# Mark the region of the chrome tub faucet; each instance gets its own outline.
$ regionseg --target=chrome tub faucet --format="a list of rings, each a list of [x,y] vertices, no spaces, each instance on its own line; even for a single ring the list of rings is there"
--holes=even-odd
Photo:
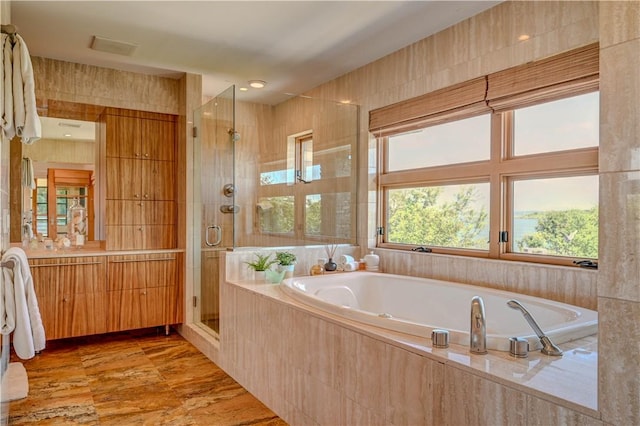
[[[486,320],[483,299],[479,296],[473,296],[471,303],[470,326],[470,352],[476,354],[487,354],[486,343]]]

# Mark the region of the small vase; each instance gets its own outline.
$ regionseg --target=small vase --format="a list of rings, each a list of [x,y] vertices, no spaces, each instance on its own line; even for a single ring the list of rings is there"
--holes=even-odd
[[[293,265],[279,265],[278,267],[278,271],[281,272],[285,272],[284,276],[285,278],[289,278],[293,277],[294,269],[295,269],[295,265],[291,264]]]
[[[337,264],[331,259],[333,258],[329,258],[327,263],[324,264],[324,270],[327,272],[332,272],[336,271],[337,267]]]
[[[254,271],[254,280],[260,282],[265,282],[266,280],[266,275],[265,271]]]

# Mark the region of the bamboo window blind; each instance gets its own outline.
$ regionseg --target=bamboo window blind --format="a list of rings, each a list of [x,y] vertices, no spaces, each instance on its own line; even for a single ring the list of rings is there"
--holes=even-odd
[[[396,134],[436,124],[453,119],[460,119],[487,112],[499,112],[512,109],[597,90],[599,82],[599,43],[594,43],[564,53],[490,74],[387,106],[370,111],[369,118],[369,131],[380,137]]]

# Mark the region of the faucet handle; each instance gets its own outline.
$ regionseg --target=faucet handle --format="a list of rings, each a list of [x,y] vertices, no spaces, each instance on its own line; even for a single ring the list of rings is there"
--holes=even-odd
[[[517,337],[509,337],[510,347],[510,355],[517,358],[524,358],[528,357],[529,345],[528,340],[523,338]]]
[[[434,329],[431,334],[432,344],[433,348],[448,348],[449,344],[449,331],[442,329]]]

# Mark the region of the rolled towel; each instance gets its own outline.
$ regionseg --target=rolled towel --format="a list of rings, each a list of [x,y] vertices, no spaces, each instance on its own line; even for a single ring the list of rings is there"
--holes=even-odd
[[[346,265],[346,264],[354,262],[355,260],[352,256],[348,255],[341,255],[338,260],[338,263],[342,265]]]
[[[358,262],[354,262],[348,262],[343,265],[343,270],[347,272],[353,271],[357,271],[359,266]]]

